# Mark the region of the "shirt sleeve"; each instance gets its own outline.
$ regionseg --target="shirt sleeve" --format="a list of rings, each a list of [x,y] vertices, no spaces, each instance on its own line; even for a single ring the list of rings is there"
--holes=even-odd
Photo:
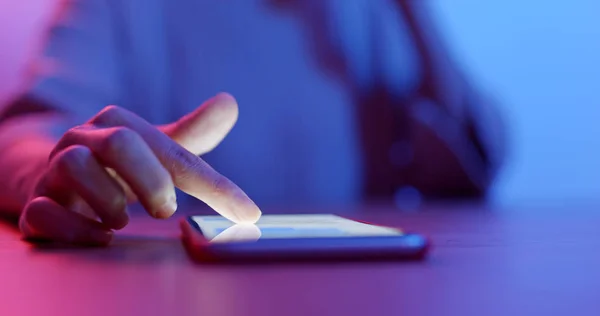
[[[115,36],[118,31],[109,6],[104,0],[67,0],[57,6],[55,18],[48,27],[41,45],[30,65],[25,86],[20,97],[35,100],[54,110],[61,111],[82,119],[86,119],[92,116],[106,105],[118,103],[120,96],[120,77],[119,53]],[[14,111],[19,112],[19,109],[8,109]]]

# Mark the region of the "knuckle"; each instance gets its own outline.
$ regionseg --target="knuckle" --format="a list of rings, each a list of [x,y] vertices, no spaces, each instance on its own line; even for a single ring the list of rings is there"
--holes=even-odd
[[[171,163],[171,170],[174,170],[173,179],[176,185],[182,185],[186,181],[190,179],[203,179],[202,182],[206,183],[207,193],[213,196],[220,196],[227,195],[234,189],[234,185],[229,179],[215,171],[200,158],[182,148],[175,146],[169,151],[169,156]]]
[[[107,118],[117,118],[121,117],[124,113],[124,109],[118,106],[114,105],[109,105],[105,107],[101,111],[99,116]]]
[[[171,146],[167,153],[170,163],[170,167],[175,170],[175,174],[178,179],[186,179],[190,177],[192,172],[197,172],[202,169],[202,162],[198,157],[182,148],[178,146]]]
[[[78,143],[80,136],[80,132],[85,128],[82,126],[76,126],[67,130],[62,136],[59,140],[54,148],[49,155],[49,160],[51,160],[60,152],[66,147],[70,146],[69,145]]]
[[[172,146],[171,145],[167,152],[167,156],[171,159],[175,160],[176,161],[186,161],[190,160],[184,149],[178,146]]]
[[[79,132],[83,129],[82,126],[76,126],[67,130],[63,135],[61,139],[64,140],[70,140],[76,138]]]
[[[102,143],[102,151],[111,154],[117,154],[117,155],[121,153],[134,143],[138,142],[140,140],[140,136],[137,133],[130,129],[125,127],[119,127],[111,130],[108,134],[104,139]]]
[[[109,124],[113,124],[122,120],[122,119],[126,114],[126,110],[118,106],[114,105],[110,105],[103,108],[96,116],[93,120],[94,122],[99,123]]]
[[[80,169],[87,164],[87,162],[92,155],[91,151],[86,147],[78,145],[74,145],[68,147],[64,150],[57,156],[55,160],[55,164],[57,168],[60,172],[67,173],[71,173],[75,171]]]
[[[230,187],[229,181],[224,176],[220,175],[213,179],[210,186],[211,192],[213,195],[218,196],[224,195],[225,193],[229,191]]]

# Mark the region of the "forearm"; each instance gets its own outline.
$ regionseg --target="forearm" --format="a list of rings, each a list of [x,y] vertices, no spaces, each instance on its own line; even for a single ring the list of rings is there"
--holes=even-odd
[[[26,203],[39,175],[43,172],[48,162],[48,157],[60,134],[68,128],[67,120],[59,114],[48,112],[44,113],[20,115],[9,119],[0,124],[0,213],[6,217],[12,217],[17,218]]]

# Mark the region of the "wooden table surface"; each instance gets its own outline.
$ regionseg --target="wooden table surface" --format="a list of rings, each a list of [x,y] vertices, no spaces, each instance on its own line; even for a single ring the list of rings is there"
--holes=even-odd
[[[376,206],[352,209],[345,215],[388,225],[396,225],[429,235],[435,244],[427,261],[407,263],[321,263],[250,265],[199,265],[190,261],[180,242],[178,220],[157,221],[144,216],[135,216],[128,227],[119,233],[113,245],[102,249],[39,249],[22,242],[17,231],[10,224],[0,223],[0,315],[370,315],[600,315],[600,206],[565,203],[561,206],[496,208],[467,206],[459,207],[433,206],[418,212],[403,212],[392,207]]]

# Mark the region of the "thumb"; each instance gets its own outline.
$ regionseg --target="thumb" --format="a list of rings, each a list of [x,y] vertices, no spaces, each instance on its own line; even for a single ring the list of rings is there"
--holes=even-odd
[[[159,129],[187,150],[197,155],[201,155],[210,151],[218,145],[225,137],[233,127],[238,118],[238,106],[234,97],[226,93],[219,93],[219,94],[203,103],[200,107],[173,123],[167,125],[159,126]]]

